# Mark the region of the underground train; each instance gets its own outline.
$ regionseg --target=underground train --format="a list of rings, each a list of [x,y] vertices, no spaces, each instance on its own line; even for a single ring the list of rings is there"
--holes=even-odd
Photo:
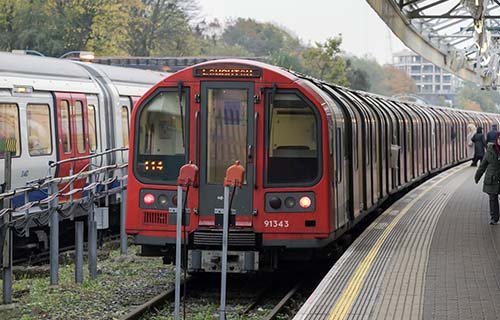
[[[202,63],[170,75],[147,92],[132,112],[129,163],[126,230],[141,247],[143,255],[162,255],[167,263],[174,257],[177,197],[176,187],[180,166],[190,162],[199,167],[198,184],[183,190],[187,197],[184,213],[183,241],[186,245],[188,271],[194,272],[220,272],[221,266],[223,183],[227,167],[239,160],[245,169],[244,184],[235,191],[231,209],[228,264],[228,272],[250,272],[275,269],[280,261],[292,258],[308,259],[325,248],[376,208],[391,195],[427,176],[470,158],[468,151],[468,130],[480,125],[487,130],[500,119],[498,115],[439,107],[423,106],[340,87],[259,62],[234,59]]]
[[[102,65],[28,55],[22,55],[0,52],[0,139],[16,139],[16,149],[12,161],[12,188],[24,186],[26,182],[48,176],[49,163],[102,152],[109,149],[129,146],[129,119],[134,105],[142,94],[168,74],[163,73]],[[102,159],[76,161],[74,165],[75,172],[91,161],[98,161],[98,165],[105,165],[121,159],[110,156]],[[35,201],[46,197],[46,190],[37,190],[29,193],[27,201]],[[21,194],[12,199],[12,207],[20,207],[26,202],[25,196]],[[62,165],[57,168],[56,176],[69,176],[70,165]],[[4,155],[0,153],[0,182],[4,182]]]

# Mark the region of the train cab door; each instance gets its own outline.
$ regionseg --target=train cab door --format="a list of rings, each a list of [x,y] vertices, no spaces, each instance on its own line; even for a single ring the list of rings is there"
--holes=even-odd
[[[82,94],[55,93],[56,100],[57,134],[58,139],[57,147],[58,157],[58,161],[81,157],[89,155],[88,122],[88,114],[86,96]],[[75,174],[80,171],[85,169],[89,162],[86,158],[85,160],[73,161],[61,164],[57,169],[56,175],[60,177],[67,176],[71,173]],[[73,188],[83,188],[86,179],[79,179],[73,184]],[[60,189],[66,187],[61,184]],[[66,193],[70,190],[66,190],[62,193]]]
[[[237,216],[253,214],[253,192],[255,181],[253,161],[255,153],[254,122],[254,87],[252,83],[238,82],[201,82],[201,122],[200,149],[201,153],[200,162],[200,188],[199,213],[201,217],[205,216],[215,216],[216,225],[222,225],[224,197],[223,186],[226,169],[238,160],[245,169],[244,186],[240,189],[236,189],[232,202],[232,213]]]

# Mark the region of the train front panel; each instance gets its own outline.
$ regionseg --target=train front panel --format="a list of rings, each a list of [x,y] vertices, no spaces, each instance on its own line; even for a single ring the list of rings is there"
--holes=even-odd
[[[174,253],[177,206],[177,177],[181,166],[190,162],[199,167],[199,185],[184,189],[185,207],[183,235],[189,251],[188,268],[192,271],[220,271],[220,256],[224,197],[223,182],[227,167],[238,159],[245,169],[243,187],[235,189],[231,207],[229,245],[229,272],[247,272],[276,267],[276,262],[285,251],[322,247],[330,241],[335,224],[333,189],[331,181],[332,164],[328,137],[331,124],[320,95],[288,72],[261,63],[238,60],[205,63],[179,72],[167,78],[142,97],[132,115],[130,159],[127,205],[127,232],[133,236],[136,243],[143,246],[143,253],[149,255],[163,255],[169,260]]]

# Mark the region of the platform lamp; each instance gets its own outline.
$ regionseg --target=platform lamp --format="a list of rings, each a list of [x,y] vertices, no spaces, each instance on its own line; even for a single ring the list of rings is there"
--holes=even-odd
[[[94,59],[95,57],[94,52],[90,51],[69,51],[60,56],[59,59],[63,59],[68,57],[70,56],[77,55],[78,53],[78,57],[80,61],[90,61]]]

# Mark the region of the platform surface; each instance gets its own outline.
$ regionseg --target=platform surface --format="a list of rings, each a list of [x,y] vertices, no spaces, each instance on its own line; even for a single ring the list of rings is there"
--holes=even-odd
[[[491,319],[500,319],[500,225],[489,225],[489,205],[487,195],[482,192],[482,181],[476,185],[473,180],[476,167],[470,167],[468,162],[445,172],[424,183],[403,197],[376,219],[339,259],[293,319]]]

